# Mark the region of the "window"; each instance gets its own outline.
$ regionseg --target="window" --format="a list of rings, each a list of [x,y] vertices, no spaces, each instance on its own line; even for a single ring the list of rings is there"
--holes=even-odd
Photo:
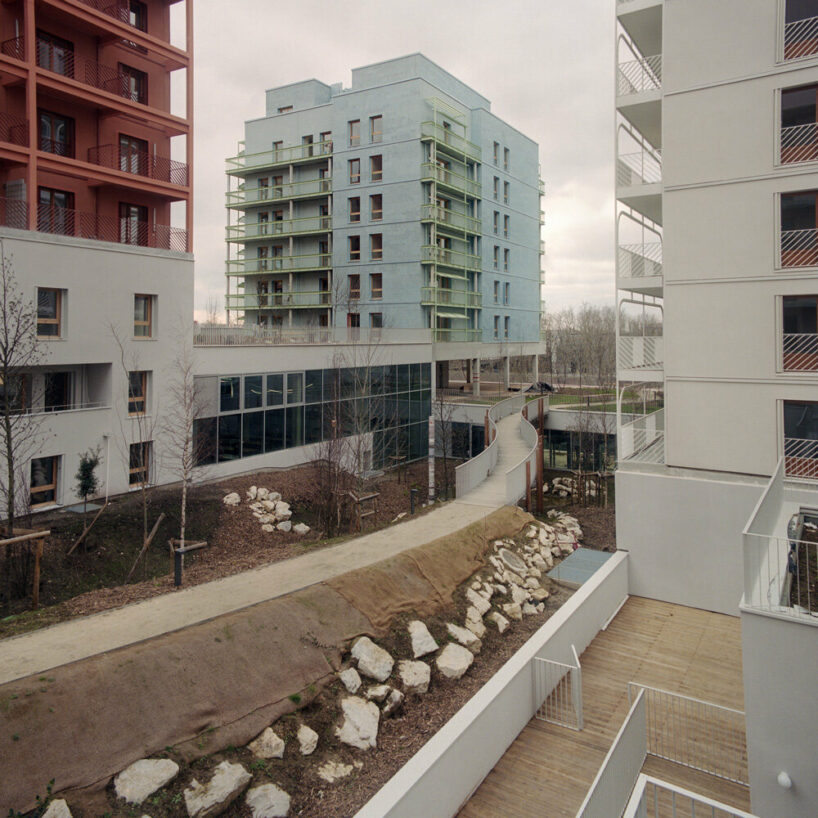
[[[244,409],[253,409],[262,407],[264,398],[262,385],[263,379],[263,375],[249,375],[244,377]]]
[[[360,222],[360,197],[351,197],[348,199],[349,205],[349,222]]]
[[[499,166],[499,154],[500,146],[498,142],[494,140],[493,145],[493,162],[495,166]]]
[[[279,198],[283,196],[283,175],[275,175],[272,177],[273,185],[273,198]]]
[[[815,29],[812,18],[818,16],[818,9],[814,0],[786,0],[785,14],[784,59],[795,59],[813,54],[818,51],[818,43],[815,36]]]
[[[351,159],[349,162],[349,184],[360,184],[360,159]]]
[[[134,336],[138,338],[152,338],[153,300],[153,295],[137,294],[134,297]]]
[[[785,475],[789,476],[814,479],[818,477],[818,403],[807,401],[785,401],[783,402]]]
[[[42,151],[63,156],[74,157],[74,119],[69,117],[43,110],[38,110],[39,149]]]
[[[503,249],[503,267],[504,271],[508,272],[510,265],[510,249]]]
[[[371,299],[376,300],[382,299],[383,294],[382,285],[382,273],[374,273],[370,275],[370,295]]]
[[[378,220],[382,220],[383,216],[382,201],[382,195],[380,194],[370,196],[370,220],[374,221]]]
[[[35,458],[31,459],[30,485],[30,505],[34,507],[55,503],[59,462],[59,456]]]
[[[370,258],[373,260],[379,260],[383,258],[382,234],[370,234]]]
[[[818,295],[813,295],[783,296],[783,370],[788,371],[818,371]]]
[[[496,280],[493,283],[493,295],[494,303],[499,303],[499,294],[500,282]]]
[[[360,299],[360,274],[350,274],[348,277],[349,299],[356,300]]]
[[[347,327],[352,328],[360,328],[360,313],[347,312]]]
[[[493,179],[493,197],[496,201],[499,199],[500,179],[496,175]]]
[[[322,192],[329,192],[331,185],[331,178],[329,174],[329,167],[321,167],[318,172],[319,174],[320,183],[319,187]]]
[[[125,172],[141,175],[148,175],[148,160],[149,154],[147,141],[123,134],[119,135],[119,169]]]
[[[348,238],[349,246],[349,261],[360,261],[360,236],[351,236]]]
[[[500,215],[498,211],[493,211],[493,231],[496,236],[499,232],[499,219]]]
[[[72,386],[73,378],[71,372],[47,372],[44,376],[43,399],[45,411],[62,411],[73,408],[72,399]]]
[[[381,114],[376,116],[370,117],[370,143],[380,143],[382,140],[382,118]]]
[[[128,373],[128,411],[129,415],[145,414],[146,410],[147,377],[148,373],[145,371],[132,371]]]
[[[510,169],[510,150],[506,147],[503,151],[503,164],[504,170],[509,171]]]
[[[54,73],[69,77],[74,77],[74,47],[73,43],[38,29],[37,34],[37,49],[36,56],[37,66]]]
[[[510,232],[510,215],[504,215],[503,220],[503,231],[504,237],[508,237]]]
[[[360,145],[360,120],[353,120],[348,122],[349,146],[356,146]]]
[[[147,32],[147,9],[146,4],[137,0],[129,0],[128,7],[128,20],[129,24],[140,31]]]
[[[129,445],[129,485],[136,487],[142,486],[148,484],[150,479],[150,466],[152,441],[144,441]]]
[[[313,135],[306,135],[302,137],[302,157],[307,158],[313,156],[313,150],[314,140]]]
[[[120,243],[147,246],[148,234],[147,235],[148,219],[147,207],[121,202],[119,206],[120,228]]]
[[[0,406],[4,407],[8,402],[8,407],[11,412],[21,412],[27,409],[31,404],[31,380],[30,376],[25,374],[14,377],[10,380],[10,386],[7,390],[3,384],[2,376],[0,376]]]
[[[49,288],[37,288],[37,338],[61,338],[62,296],[62,290]]]
[[[507,339],[509,338],[510,320],[509,316],[504,316],[504,338]]]
[[[379,312],[380,313],[370,313],[370,327],[372,328],[379,329],[383,327],[383,314]]]
[[[503,183],[503,199],[505,204],[510,204],[510,183],[507,181]]]
[[[495,270],[499,269],[499,255],[500,247],[495,245],[493,249],[493,266]]]
[[[325,154],[332,153],[332,135],[331,130],[327,132],[321,132],[319,136],[320,142],[321,143],[319,147],[321,154]]]
[[[303,373],[289,373],[286,377],[287,388],[286,397],[287,404],[303,403]]]
[[[274,161],[281,161],[283,158],[284,145],[283,141],[275,141],[272,143],[273,157]],[[279,109],[279,113],[282,113],[281,109]]]
[[[503,301],[504,305],[508,305],[510,300],[510,283],[505,281],[503,289]]]
[[[370,157],[370,173],[371,181],[382,181],[382,155],[375,155]]]
[[[282,114],[287,113],[293,111],[293,106],[291,105],[285,105],[287,106],[282,106],[277,109],[278,114]],[[277,144],[281,144],[283,143],[279,143]]]
[[[818,191],[806,191],[781,195],[780,203],[781,213],[780,217],[781,235],[781,267],[801,267],[818,265],[818,210],[816,203]]]
[[[284,400],[283,383],[283,374],[270,374],[266,376],[266,406],[278,406],[283,405]]]
[[[119,77],[119,88],[121,96],[132,101],[147,105],[148,99],[148,80],[147,73],[131,67],[122,63],[118,63]]]
[[[499,339],[500,316],[495,314],[494,318],[493,335],[494,339]]]
[[[240,376],[225,376],[220,378],[220,412],[225,412],[236,411],[240,409]]]

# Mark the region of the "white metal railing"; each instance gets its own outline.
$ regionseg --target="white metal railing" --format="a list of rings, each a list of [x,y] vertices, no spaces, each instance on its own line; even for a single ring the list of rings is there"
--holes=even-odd
[[[108,402],[85,402],[77,401],[69,404],[53,405],[46,407],[43,405],[31,407],[26,413],[33,415],[58,415],[69,412],[79,412],[103,409],[110,409],[112,405]]]
[[[638,369],[661,370],[663,365],[663,336],[620,336],[618,347],[618,368],[623,369]]]
[[[343,344],[366,343],[389,344],[430,344],[432,340],[431,331],[427,329],[394,329],[304,326],[306,327],[286,327],[251,325],[247,326],[232,326],[215,325],[194,327],[193,340],[195,346],[261,346],[285,344]]]
[[[783,370],[788,371],[818,371],[818,333],[784,333],[783,338]]]
[[[809,123],[801,125],[782,127],[780,133],[780,162],[784,164],[806,162],[818,159],[818,123]]]
[[[641,691],[632,704],[628,714],[601,766],[575,818],[610,818],[621,815],[627,804],[638,778],[646,756],[646,711],[644,695]]]
[[[619,459],[625,461],[663,464],[664,460],[664,409],[638,417],[634,420],[621,426],[618,435]]]
[[[635,683],[629,681],[628,688],[629,701],[635,700],[638,695],[644,694],[647,718],[647,752],[654,756],[740,784],[748,785],[745,713],[741,711],[682,695]]]
[[[801,267],[818,265],[818,229],[804,229],[802,230],[790,230],[781,232],[780,254],[780,263],[782,267]]]
[[[654,777],[640,774],[622,818],[757,818],[759,817]]]
[[[786,60],[794,59],[818,53],[818,17],[811,17],[805,19],[797,20],[786,24],[784,34],[784,56]]]
[[[582,686],[581,667],[575,646],[572,644],[573,664],[567,664],[536,656],[532,661],[532,670],[534,677],[534,693],[537,706],[535,718],[579,731],[583,728]]]
[[[663,250],[661,242],[648,243],[618,246],[618,274],[622,277],[637,277],[660,276],[663,271]]]
[[[811,479],[818,479],[818,439],[805,439],[784,437],[784,474],[788,477]]]
[[[512,505],[525,495],[528,487],[526,483],[526,465],[529,464],[529,481],[533,481],[536,476],[536,460],[539,447],[539,436],[536,428],[523,413],[525,403],[521,409],[519,431],[524,441],[529,448],[528,453],[517,463],[505,472],[506,490],[506,502]],[[542,411],[546,410],[545,404]]]
[[[660,54],[650,57],[619,63],[618,70],[617,95],[622,96],[660,89],[662,85],[662,58]]]
[[[621,186],[630,186],[652,184],[662,182],[662,175],[661,154],[657,152],[641,151],[635,153],[620,155],[617,160],[617,184]]]

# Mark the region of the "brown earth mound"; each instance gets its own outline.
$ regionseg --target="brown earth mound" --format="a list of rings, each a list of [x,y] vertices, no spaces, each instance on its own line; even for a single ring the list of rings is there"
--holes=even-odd
[[[482,554],[493,538],[518,532],[531,517],[519,509],[503,508],[479,523],[383,562],[275,600],[139,644],[0,686],[0,813],[34,807],[35,794],[45,794],[47,782],[54,778],[54,793],[81,788],[103,789],[110,777],[138,759],[173,745],[190,759],[248,741],[280,715],[296,708],[290,696],[303,703],[339,665],[342,648],[362,632],[376,637],[396,613],[413,609],[429,610],[450,603],[454,589],[482,564]]]

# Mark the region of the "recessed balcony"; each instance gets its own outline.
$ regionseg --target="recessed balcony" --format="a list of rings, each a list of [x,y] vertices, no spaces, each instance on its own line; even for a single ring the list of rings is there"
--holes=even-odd
[[[421,291],[421,302],[422,306],[453,307],[465,309],[479,309],[482,305],[482,293],[474,291],[453,289],[444,287],[424,286]]]
[[[780,128],[780,164],[790,164],[814,161],[818,160],[818,122],[810,123]]]
[[[332,220],[330,216],[315,216],[302,218],[252,222],[226,226],[227,242],[267,241],[284,238],[291,236],[301,236],[326,233],[332,230]]]
[[[624,462],[631,462],[661,464],[665,463],[664,430],[664,409],[638,417],[630,422],[621,424],[617,440],[619,461]]]
[[[818,53],[818,17],[810,17],[805,19],[794,20],[785,24],[784,37],[784,60],[792,60],[810,56]]]
[[[446,230],[456,233],[470,233],[476,235],[481,234],[481,221],[466,214],[434,204],[427,203],[421,206],[421,220],[434,222],[439,229]]]
[[[481,256],[471,254],[433,245],[423,245],[421,263],[428,263],[460,269],[479,270],[481,265]]]
[[[617,363],[620,380],[635,381],[655,381],[657,373],[663,370],[663,336],[620,336],[618,340]]]
[[[0,226],[9,227],[19,229],[28,229],[28,207],[27,202],[20,200],[0,197]]]
[[[460,196],[480,197],[482,188],[481,183],[475,180],[441,165],[433,163],[423,163],[421,182],[435,182],[440,188],[462,195]]]
[[[0,54],[22,61],[25,59],[25,41],[23,37],[16,37],[3,41],[0,45]]]
[[[28,120],[23,118],[14,116],[6,112],[0,112],[0,142],[4,142],[24,147],[28,147]]]
[[[88,148],[88,162],[100,166],[184,187],[188,185],[189,171],[187,164],[139,150],[109,144]]]
[[[617,199],[657,224],[662,224],[662,169],[660,152],[643,151],[621,155],[617,159],[616,177],[617,185]]]
[[[300,165],[318,162],[326,162],[333,152],[333,144],[331,140],[284,147],[280,146],[268,151],[249,154],[242,152],[235,156],[227,159],[227,174],[241,176],[266,169],[281,168],[291,165]]]
[[[332,179],[328,177],[323,177],[293,182],[284,182],[252,187],[243,187],[227,192],[226,197],[226,207],[241,209],[284,201],[315,198],[326,198],[332,191]]]
[[[332,267],[332,255],[328,253],[321,253],[317,254],[300,254],[289,256],[276,256],[263,258],[227,260],[227,276],[241,276],[253,274],[284,272],[298,272],[329,269]]]
[[[314,291],[297,291],[283,290],[279,292],[263,293],[232,293],[227,295],[227,309],[232,310],[269,310],[309,308],[327,308],[331,306],[332,293],[326,290]]]
[[[647,295],[661,296],[663,287],[663,250],[661,242],[619,245],[617,259],[617,270],[618,288]]]
[[[457,156],[468,157],[477,161],[481,161],[482,152],[480,147],[455,132],[450,128],[432,121],[421,122],[421,140],[433,139],[441,152]]]
[[[454,343],[455,342],[473,342],[482,340],[482,330],[471,328],[445,328],[439,327],[432,330],[433,338],[434,342]]]

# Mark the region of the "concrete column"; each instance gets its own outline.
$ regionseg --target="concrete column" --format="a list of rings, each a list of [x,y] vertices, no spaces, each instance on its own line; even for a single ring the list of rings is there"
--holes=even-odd
[[[510,356],[505,356],[503,359],[503,374],[504,386],[507,391],[510,386]]]
[[[477,358],[470,362],[470,366],[472,370],[472,381],[473,387],[472,391],[474,396],[480,396],[480,377],[481,363],[480,358]]]

